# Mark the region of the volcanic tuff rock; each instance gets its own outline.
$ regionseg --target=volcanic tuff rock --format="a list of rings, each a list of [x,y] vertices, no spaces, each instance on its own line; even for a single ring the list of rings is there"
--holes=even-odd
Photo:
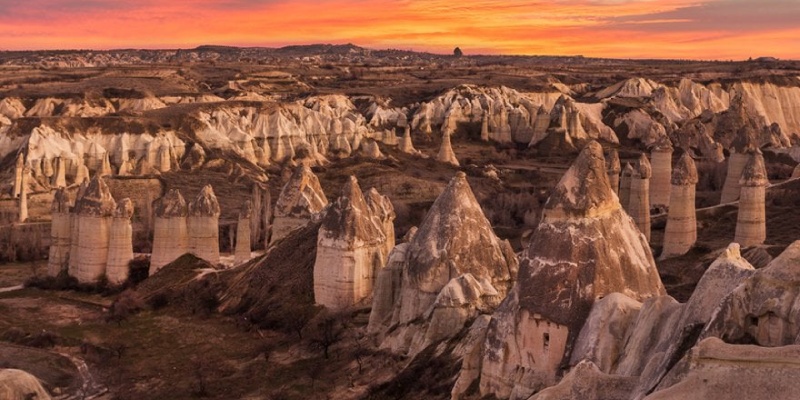
[[[74,265],[70,266],[69,273],[81,282],[94,282],[106,273],[112,217],[116,208],[116,203],[113,198],[108,187],[102,178],[95,176],[89,183],[81,198],[76,201],[74,210],[77,227],[77,248],[75,253],[70,252],[70,259],[75,258]],[[73,236],[72,240],[76,240]]]
[[[57,276],[61,271],[66,269],[69,257],[70,242],[71,238],[70,233],[70,207],[68,194],[64,188],[60,188],[55,192],[51,209],[52,218],[51,221],[51,242],[48,259],[48,276]]]
[[[698,179],[697,170],[694,161],[688,153],[684,153],[681,157],[673,170],[671,182],[671,190],[667,224],[665,229],[663,250],[660,258],[664,259],[671,256],[683,255],[693,246],[697,239],[697,226],[695,206],[695,192]]]
[[[371,295],[375,279],[380,269],[384,266],[387,255],[384,245],[389,232],[385,232],[383,222],[373,211],[364,196],[355,177],[351,176],[344,186],[340,197],[326,208],[318,236],[317,255],[314,267],[314,295],[316,303],[332,309],[341,309],[354,305]]]
[[[651,150],[651,154],[652,176],[650,180],[650,206],[667,206],[670,202],[670,181],[672,173],[672,159],[673,149],[671,141],[665,135]]]
[[[199,257],[215,265],[219,263],[219,225],[220,207],[218,201],[211,185],[206,185],[201,190],[197,197],[188,205],[187,228],[189,235],[189,251]]]
[[[129,273],[129,263],[133,258],[132,235],[131,218],[133,215],[134,209],[133,204],[130,199],[126,198],[118,202],[112,221],[109,233],[108,256],[106,270],[106,275],[109,282],[116,285],[124,282],[128,279]]]
[[[620,179],[620,173],[622,169],[618,153],[616,149],[610,149],[607,158],[607,168],[609,180],[612,189],[615,193],[619,193]]]
[[[156,200],[153,207],[154,221],[153,244],[150,267],[150,275],[152,275],[162,267],[172,262],[188,251],[189,241],[189,235],[187,229],[187,221],[188,209],[185,200],[177,189],[170,189],[164,196]]]
[[[761,244],[766,240],[765,188],[769,184],[763,157],[759,150],[751,155],[744,168],[739,182],[740,190],[739,208],[734,241],[745,247]]]
[[[529,246],[522,255],[518,283],[495,312],[487,335],[480,385],[482,395],[492,394],[498,397],[524,398],[536,391],[553,384],[563,362],[568,361],[575,341],[595,301],[611,293],[619,292],[637,300],[665,294],[647,240],[636,228],[632,219],[622,211],[618,199],[609,185],[602,148],[597,142],[590,142],[561,180],[546,203],[542,222],[533,234]]]
[[[275,205],[271,242],[275,242],[297,227],[303,226],[322,210],[329,203],[320,185],[319,180],[307,165],[300,165],[295,169],[290,178],[283,187]]]
[[[375,293],[375,300],[390,298],[396,299],[390,320],[382,325],[395,327],[389,331],[381,346],[399,353],[414,355],[435,341],[451,338],[479,314],[491,312],[511,287],[517,270],[517,260],[508,242],[500,240],[493,232],[470,188],[464,173],[458,172],[433,204],[410,243],[398,245],[392,253],[390,262],[391,274]],[[382,323],[380,316],[372,319]],[[388,282],[392,277],[401,281]]]
[[[633,173],[633,166],[627,162],[621,173],[619,195],[619,199],[622,206],[624,210],[629,211],[630,203],[631,182]]]
[[[631,185],[628,212],[636,223],[638,228],[645,236],[649,243],[650,238],[651,225],[650,216],[650,200],[649,191],[651,186],[650,181],[652,174],[650,163],[646,155],[642,154],[639,159],[638,164],[631,177]]]
[[[251,200],[249,199],[244,202],[240,211],[237,226],[235,253],[235,264],[240,264],[249,260],[251,255],[251,231],[252,206]]]
[[[51,398],[47,391],[43,387],[41,382],[34,376],[24,371],[15,369],[0,369],[0,398],[8,400],[50,400]]]
[[[450,164],[457,167],[460,165],[452,148],[451,141],[449,133],[442,133],[442,142],[439,149],[437,156],[437,161],[444,163]]]

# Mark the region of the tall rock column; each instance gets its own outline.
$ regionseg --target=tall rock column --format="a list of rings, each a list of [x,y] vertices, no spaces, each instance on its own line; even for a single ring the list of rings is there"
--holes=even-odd
[[[617,149],[610,149],[608,155],[606,159],[607,165],[607,170],[610,184],[612,189],[615,193],[619,194],[620,186],[620,173],[622,169]]]
[[[154,221],[152,251],[149,273],[151,276],[165,265],[173,261],[188,251],[188,243],[187,218],[188,211],[186,202],[177,189],[170,189],[164,196],[156,200],[153,205]]]
[[[215,265],[219,263],[220,259],[219,250],[219,225],[220,207],[211,185],[205,185],[196,199],[189,204],[188,209],[187,225],[189,236],[189,251],[199,257]]]
[[[24,158],[25,158],[23,153],[19,153],[16,160],[15,167],[14,193],[13,194],[15,198],[20,196],[21,191],[22,187],[22,181],[23,171],[25,164]]]
[[[22,175],[20,180],[21,190],[20,189],[19,203],[18,222],[23,223],[28,219],[28,206],[27,202],[28,190],[28,185],[27,181],[30,174],[30,170],[28,167],[24,167],[22,173]]]
[[[651,186],[650,181],[652,174],[651,166],[646,155],[642,153],[637,167],[633,172],[631,179],[631,184],[629,206],[628,212],[635,222],[640,231],[644,234],[648,241],[650,241],[650,232],[651,228],[650,215],[649,190]]]
[[[765,241],[766,237],[765,191],[768,181],[763,156],[760,152],[754,152],[745,166],[739,182],[741,189],[737,222],[734,242],[739,243],[741,247],[748,247],[761,244]]]
[[[633,172],[633,168],[630,163],[626,163],[625,167],[622,169],[620,181],[619,194],[620,203],[625,211],[629,213],[631,187],[631,183]]]
[[[734,150],[729,157],[726,177],[723,186],[720,204],[724,204],[736,201],[739,197],[740,193],[740,180],[745,166],[750,158],[750,154],[746,152],[738,152]]]
[[[672,183],[668,216],[665,232],[663,248],[660,258],[664,259],[685,254],[690,250],[697,240],[697,229],[695,203],[695,193],[698,180],[697,170],[694,161],[688,153],[684,153],[673,170],[671,183]]]
[[[326,206],[328,202],[317,177],[308,166],[301,164],[293,172],[290,178],[283,187],[275,205],[270,244],[282,238],[295,229],[304,226]]]
[[[67,269],[67,264],[69,256],[70,242],[70,227],[69,198],[63,186],[55,192],[53,202],[51,208],[52,219],[51,224],[51,244],[49,249],[48,266],[48,276],[58,276],[62,270]]]
[[[347,308],[370,296],[379,269],[383,267],[384,257],[381,255],[386,238],[379,221],[375,220],[355,177],[351,176],[344,186],[340,197],[328,208],[318,233],[317,250],[313,276],[315,302],[328,308],[336,310]]]
[[[78,267],[78,258],[80,230],[78,215],[77,216],[76,207],[72,207],[69,215],[70,231],[70,238],[69,249],[68,268],[69,274],[73,276],[73,271],[76,271]],[[74,204],[77,205],[86,191],[89,182],[85,180],[81,182],[77,192]]]
[[[130,199],[126,198],[119,202],[114,213],[109,234],[108,257],[106,273],[109,283],[116,285],[124,283],[129,278],[129,264],[133,257],[132,234],[131,218],[133,215],[134,209],[133,204]]]
[[[76,202],[75,211],[77,216],[78,232],[78,242],[75,268],[70,268],[70,275],[74,276],[80,283],[93,283],[106,274],[109,246],[110,231],[113,215],[116,208],[116,204],[105,181],[96,175],[89,183],[81,199]]]
[[[673,149],[672,144],[668,138],[664,136],[661,141],[652,148],[651,153],[652,176],[650,180],[650,197],[649,201],[651,206],[666,206],[670,204],[670,184],[672,172],[672,159]]]
[[[245,201],[240,211],[237,226],[235,253],[235,264],[240,264],[249,260],[251,253],[251,220],[253,216],[251,201]]]
[[[56,160],[56,169],[55,174],[52,181],[55,188],[61,188],[66,186],[66,168],[65,161],[63,157],[58,157]]]
[[[449,132],[442,132],[442,142],[437,155],[437,161],[445,163],[450,164],[457,167],[460,165],[452,148],[451,140]]]

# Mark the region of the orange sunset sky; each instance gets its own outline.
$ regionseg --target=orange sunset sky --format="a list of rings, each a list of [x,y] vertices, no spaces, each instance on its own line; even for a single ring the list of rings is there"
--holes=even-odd
[[[457,45],[467,54],[534,54],[637,58],[742,59],[750,57],[772,56],[784,59],[800,59],[800,0],[553,0],[549,1],[443,0],[101,0],[0,0],[0,50],[47,49],[189,48],[204,44],[248,46],[275,46],[316,43],[351,43],[375,49],[391,48],[448,53]]]

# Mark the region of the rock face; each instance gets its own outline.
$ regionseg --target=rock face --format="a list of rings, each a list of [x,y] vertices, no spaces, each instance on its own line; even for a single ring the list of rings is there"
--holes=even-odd
[[[51,245],[49,250],[48,263],[48,276],[56,276],[68,268],[71,235],[70,228],[70,208],[68,195],[63,187],[55,192],[51,210],[52,219],[51,224]]]
[[[177,189],[170,189],[164,196],[156,200],[153,207],[154,219],[153,245],[149,272],[151,276],[161,268],[189,251],[189,235],[187,229],[187,219],[188,211],[186,202]]]
[[[13,191],[13,195],[15,198],[20,196],[22,190],[23,184],[22,180],[24,165],[25,167],[25,156],[23,153],[19,153],[16,159],[14,171],[15,176],[14,180]]]
[[[70,258],[75,258],[74,265],[70,266],[69,273],[83,283],[93,283],[106,274],[106,270],[108,258],[110,233],[113,215],[116,208],[116,204],[105,181],[96,175],[89,183],[82,197],[76,201],[75,210],[78,234],[77,239],[77,251],[74,255],[70,253]]]
[[[379,271],[384,265],[388,255],[384,245],[388,241],[387,234],[393,234],[393,229],[387,233],[380,217],[374,213],[364,196],[355,177],[351,176],[344,186],[340,197],[326,209],[318,235],[316,260],[314,266],[314,297],[316,303],[335,310],[347,308],[371,296],[375,279]]]
[[[740,180],[745,166],[750,158],[750,154],[737,152],[733,150],[729,159],[726,178],[723,185],[721,199],[720,203],[723,204],[733,202],[739,199],[740,193]]]
[[[237,226],[235,253],[235,264],[240,264],[249,260],[251,255],[251,218],[253,217],[251,201],[247,200],[243,205],[240,211]]]
[[[630,163],[627,163],[621,173],[619,195],[620,202],[624,210],[629,212],[631,193],[631,184],[633,172],[633,168]]]
[[[694,161],[688,153],[684,153],[673,170],[671,183],[672,187],[671,191],[667,224],[665,229],[663,250],[660,258],[664,259],[669,257],[682,255],[688,252],[697,240],[697,229],[695,205],[695,193],[698,176]]]
[[[34,376],[24,371],[15,369],[0,369],[0,398],[7,400],[50,400],[51,398],[47,391],[43,387],[40,381]]]
[[[18,222],[23,223],[27,221],[28,217],[28,192],[29,188],[28,181],[28,177],[30,174],[30,169],[26,166],[22,171],[22,175],[20,180],[21,188],[19,196],[19,201]]]
[[[386,274],[381,275],[379,288],[374,295],[374,304],[378,305],[371,316],[370,330],[375,331],[383,327],[393,327],[383,333],[385,337],[381,346],[397,353],[414,355],[432,343],[455,336],[480,314],[489,314],[510,289],[517,272],[517,260],[508,242],[500,240],[494,233],[471,190],[464,173],[458,172],[433,204],[410,243],[397,245],[392,252]],[[388,299],[395,299],[391,316],[385,316]]]
[[[641,154],[637,168],[633,170],[631,178],[631,187],[628,212],[634,220],[638,228],[645,236],[649,243],[650,237],[651,226],[650,217],[650,200],[649,191],[651,186],[650,181],[652,170],[648,159],[645,154]]]
[[[740,188],[739,210],[734,241],[745,247],[762,244],[766,239],[765,190],[768,183],[763,157],[760,152],[755,152],[751,156],[743,171],[739,182]]]
[[[610,149],[607,158],[607,167],[609,182],[613,191],[618,194],[620,189],[620,173],[622,169],[618,153],[616,149]]]
[[[652,176],[650,180],[650,206],[666,206],[670,204],[670,182],[672,174],[672,161],[673,147],[668,137],[664,136],[660,142],[652,148],[651,153]]]
[[[398,149],[402,152],[409,154],[415,155],[419,154],[419,151],[415,149],[412,139],[411,134],[411,127],[407,125],[404,131],[404,134],[400,142]]]
[[[443,133],[442,138],[442,142],[437,155],[437,161],[444,163],[450,164],[457,167],[460,165],[453,151],[451,143],[450,134],[446,133]]]
[[[189,252],[215,265],[219,263],[220,258],[219,251],[219,225],[220,207],[211,185],[206,185],[201,190],[198,196],[188,205],[187,228],[189,235]]]
[[[275,206],[272,230],[271,243],[280,239],[293,230],[306,224],[324,208],[328,203],[318,179],[308,166],[300,165],[294,171],[288,182],[284,185]]]
[[[109,234],[108,257],[106,274],[109,282],[115,285],[124,283],[129,278],[129,263],[133,258],[132,235],[131,218],[133,215],[134,209],[133,204],[130,199],[126,198],[117,203],[117,207],[114,213]]]
[[[665,293],[646,239],[636,228],[632,219],[624,213],[609,184],[602,148],[597,142],[590,142],[561,180],[546,203],[542,221],[532,236],[529,246],[522,255],[518,283],[494,314],[487,334],[480,385],[481,395],[493,395],[500,398],[526,398],[535,392],[555,383],[558,372],[569,359],[575,341],[596,300],[617,291],[639,301]]]

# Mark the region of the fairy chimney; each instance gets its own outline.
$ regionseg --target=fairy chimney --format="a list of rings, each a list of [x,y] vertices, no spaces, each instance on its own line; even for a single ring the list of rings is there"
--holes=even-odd
[[[197,198],[188,205],[187,227],[189,235],[189,252],[215,265],[219,263],[220,258],[219,251],[219,225],[220,207],[211,185],[206,185],[201,190]]]
[[[695,193],[698,176],[694,161],[688,153],[684,153],[681,157],[673,170],[671,184],[672,184],[667,224],[665,229],[663,249],[660,258],[665,259],[670,257],[683,255],[688,252],[697,240],[697,229],[695,205]]]
[[[765,192],[768,181],[763,156],[760,152],[756,151],[751,156],[744,168],[739,182],[740,188],[739,208],[734,242],[739,243],[741,247],[748,247],[764,243],[766,236]]]
[[[129,278],[129,264],[133,257],[131,216],[132,217],[134,210],[133,204],[130,199],[124,198],[118,204],[114,213],[109,234],[108,255],[106,273],[109,283],[116,285],[124,283]]]
[[[156,200],[153,205],[154,221],[153,239],[150,269],[151,276],[161,268],[184,254],[188,251],[188,244],[187,217],[188,211],[186,202],[177,189],[170,189],[164,196]]]

